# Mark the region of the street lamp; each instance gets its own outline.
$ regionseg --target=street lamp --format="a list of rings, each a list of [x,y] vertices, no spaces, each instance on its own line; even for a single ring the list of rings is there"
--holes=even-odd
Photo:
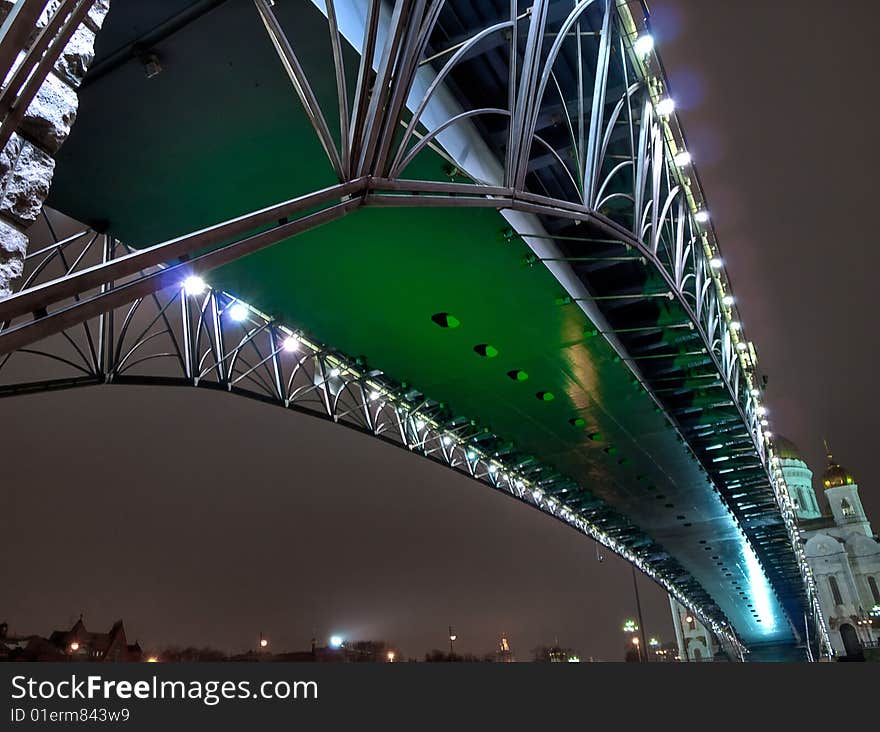
[[[259,641],[258,645],[260,650],[264,650],[268,647],[269,643],[268,639],[263,637],[262,631],[259,636]]]
[[[74,653],[78,651],[80,647],[80,645],[78,642],[74,641],[74,642],[70,643],[69,648],[70,652]]]
[[[387,658],[388,662],[393,663],[395,660],[396,654],[393,650],[389,650],[387,653]]]
[[[341,648],[344,644],[344,640],[341,636],[337,635],[330,636],[330,644],[332,648],[337,650]]]
[[[635,635],[632,639],[632,643],[635,647],[637,651],[639,662],[643,661],[639,638]]]
[[[454,656],[454,643],[457,639],[457,635],[454,632],[452,626],[449,626],[449,633],[450,653],[450,657]]]

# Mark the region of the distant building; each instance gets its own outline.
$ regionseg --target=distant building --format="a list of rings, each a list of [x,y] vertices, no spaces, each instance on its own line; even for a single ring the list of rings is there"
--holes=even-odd
[[[691,611],[690,611],[671,596],[669,597],[677,643],[678,652],[676,658],[681,661],[698,662],[713,661],[720,649],[713,636]]]
[[[836,655],[845,658],[862,657],[863,648],[877,648],[880,637],[880,628],[872,613],[875,607],[880,610],[880,544],[861,503],[858,486],[853,474],[836,462],[829,449],[827,457],[827,465],[822,477],[822,487],[830,513],[823,514],[815,508],[816,500],[811,481],[812,474],[795,446],[786,440],[785,460],[780,454],[780,465],[789,488],[798,479],[805,487],[793,497],[799,502],[798,521],[807,559],[816,581],[819,603],[828,626],[831,644]],[[806,481],[799,476],[808,475]]]
[[[122,619],[115,622],[108,633],[88,632],[81,616],[70,630],[55,630],[46,638],[34,635],[17,637],[8,635],[8,626],[4,623],[0,625],[0,660],[17,661],[47,661],[138,662],[142,660],[143,653],[139,643],[128,644]]]

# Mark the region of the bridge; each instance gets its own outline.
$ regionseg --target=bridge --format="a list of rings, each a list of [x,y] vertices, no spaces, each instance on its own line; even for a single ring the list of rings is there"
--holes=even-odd
[[[329,419],[433,460],[546,512],[626,558],[696,614],[735,660],[801,658],[830,649],[784,479],[775,459],[756,351],[743,329],[702,189],[641,2],[617,0],[173,0],[159,3],[113,0],[76,84],[76,120],[54,157],[53,177],[12,293],[0,302],[0,395],[112,383],[195,386],[223,390]],[[28,139],[25,112],[59,69],[87,14],[108,3],[19,1],[3,26],[0,69],[27,68],[30,76],[9,74],[0,99],[3,144]],[[24,19],[42,12],[39,36],[22,32]]]

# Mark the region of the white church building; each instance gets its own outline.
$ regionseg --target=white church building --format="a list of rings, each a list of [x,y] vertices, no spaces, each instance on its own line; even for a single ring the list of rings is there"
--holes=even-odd
[[[872,623],[872,615],[880,614],[880,542],[869,521],[861,502],[855,477],[835,461],[829,450],[828,463],[822,476],[822,490],[826,505],[821,507],[812,483],[813,475],[795,444],[779,436],[774,442],[775,452],[796,508],[799,528],[807,559],[816,580],[819,600],[835,656],[850,659],[862,658],[863,648],[876,648],[880,643],[880,628],[876,620]],[[670,597],[674,623],[681,660],[694,661],[712,660],[718,649],[714,637],[682,606]]]

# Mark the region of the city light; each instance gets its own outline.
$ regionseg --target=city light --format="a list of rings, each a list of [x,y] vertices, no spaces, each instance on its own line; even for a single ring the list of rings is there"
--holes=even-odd
[[[680,168],[687,167],[692,161],[692,157],[688,151],[684,151],[684,150],[677,153],[674,158],[674,163]]]
[[[248,317],[248,309],[243,303],[236,303],[228,309],[229,316],[233,321],[240,322],[244,320]]]
[[[389,650],[386,655],[388,662],[394,662],[396,657],[396,655],[394,651],[393,650]]]
[[[718,257],[713,257],[709,262],[710,266],[714,269],[720,269],[723,265],[723,260]]]
[[[761,417],[765,416],[768,412],[767,408],[763,406],[759,406],[758,408],[757,406],[756,413]]]
[[[730,329],[733,331],[737,332],[741,330],[742,328],[742,324],[738,321],[731,321],[730,325]]]
[[[331,647],[335,649],[339,649],[343,646],[344,642],[343,636],[336,635],[332,635],[329,640]]]
[[[746,343],[742,341],[741,341],[739,342],[738,342],[736,347],[738,351],[742,352],[746,351],[748,347]]]
[[[635,621],[631,619],[627,619],[622,628],[624,632],[631,633],[635,633],[639,628]]]
[[[151,656],[147,658],[146,662],[149,663],[158,663],[159,659],[155,656]]]
[[[695,213],[694,217],[696,221],[700,223],[704,223],[708,222],[709,218],[709,213],[705,209],[701,209]]]
[[[657,114],[664,117],[669,116],[675,109],[675,103],[673,99],[669,97],[665,97],[657,102],[655,109]]]
[[[722,298],[722,302],[724,305],[729,307],[733,305],[735,301],[732,295],[726,295]]]
[[[201,277],[195,275],[191,275],[186,278],[183,283],[183,287],[186,294],[190,296],[200,295],[206,290],[207,285]]]
[[[77,642],[75,641],[70,644],[69,648],[71,652],[75,652],[79,650],[80,646],[81,645]]]
[[[287,352],[294,352],[298,350],[299,346],[299,340],[294,336],[288,336],[283,342],[283,349]]]
[[[265,638],[260,638],[259,645],[260,647],[265,649],[269,644],[268,640]]]
[[[649,54],[654,48],[654,38],[649,34],[645,34],[636,39],[633,45],[634,50],[638,56],[643,58]]]

